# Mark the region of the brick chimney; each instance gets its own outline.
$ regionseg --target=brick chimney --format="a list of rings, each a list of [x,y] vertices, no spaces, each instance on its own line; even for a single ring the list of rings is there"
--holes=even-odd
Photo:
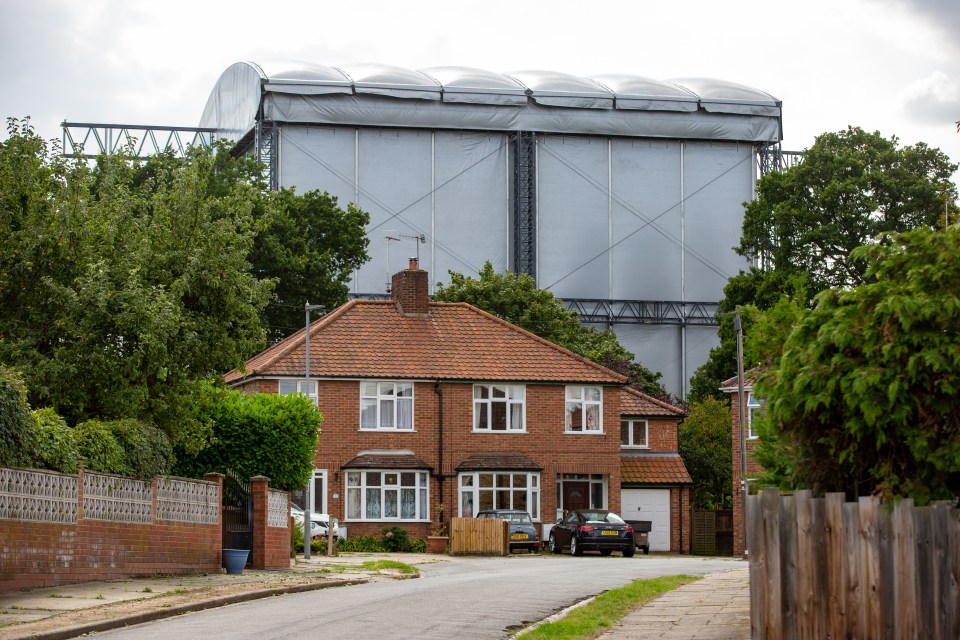
[[[425,316],[429,314],[428,280],[428,272],[418,269],[418,258],[410,258],[409,268],[393,275],[391,288],[392,296],[401,314],[408,316]]]

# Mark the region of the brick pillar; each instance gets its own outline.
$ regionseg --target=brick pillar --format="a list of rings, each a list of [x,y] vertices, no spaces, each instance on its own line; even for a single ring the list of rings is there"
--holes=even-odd
[[[210,559],[214,566],[222,566],[223,530],[223,482],[224,474],[218,473],[208,473],[203,476],[206,481],[216,483],[218,487],[217,491],[219,508],[218,518],[219,536],[218,542],[210,549],[211,557]]]
[[[255,476],[250,479],[250,484],[253,503],[253,547],[251,551],[252,557],[251,566],[255,569],[267,569],[268,548],[267,543],[269,478],[262,476]]]

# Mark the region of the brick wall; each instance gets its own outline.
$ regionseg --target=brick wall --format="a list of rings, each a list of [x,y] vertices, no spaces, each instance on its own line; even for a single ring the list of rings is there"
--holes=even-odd
[[[254,527],[252,568],[257,569],[281,569],[290,567],[291,535],[289,514],[284,520],[286,526],[280,527],[270,526],[268,520],[268,508],[269,478],[262,476],[256,476],[250,479],[250,486],[253,499],[253,509]],[[290,499],[287,493],[286,502],[286,514],[290,513]]]
[[[187,523],[155,519],[147,525],[84,519],[81,511],[77,524],[59,524],[13,519],[0,519],[0,593],[26,588],[51,586],[84,581],[117,579],[137,575],[173,575],[221,572],[221,521],[210,524]]]

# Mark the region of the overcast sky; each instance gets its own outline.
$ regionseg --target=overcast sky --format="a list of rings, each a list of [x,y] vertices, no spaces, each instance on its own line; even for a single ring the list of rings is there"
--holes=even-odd
[[[806,0],[802,3],[765,0],[657,2],[634,0],[599,2],[497,0],[423,1],[350,0],[343,2],[149,0],[0,0],[0,58],[4,71],[0,113],[4,118],[30,116],[37,131],[46,138],[60,137],[60,121],[196,126],[210,92],[222,72],[235,61],[292,58],[331,66],[356,62],[378,62],[413,68],[448,65],[471,66],[498,72],[540,69],[576,74],[627,73],[661,79],[696,76],[712,77],[748,85],[770,93],[783,102],[784,149],[801,150],[811,145],[816,135],[854,125],[912,144],[922,140],[960,163],[960,139],[954,122],[960,119],[960,0]]]

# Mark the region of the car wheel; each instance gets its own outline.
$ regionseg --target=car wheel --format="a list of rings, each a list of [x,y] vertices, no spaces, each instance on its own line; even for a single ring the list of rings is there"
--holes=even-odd
[[[610,556],[612,552],[612,550],[606,549],[600,551],[600,555],[606,557],[606,556]]]
[[[558,544],[553,533],[551,533],[549,537],[548,547],[551,552],[555,554],[559,554],[562,549]]]
[[[635,554],[635,547],[631,546],[630,547],[624,548],[622,552],[623,556],[629,558],[629,557],[633,557]]]
[[[579,544],[576,536],[572,536],[570,542],[571,554],[575,556],[583,556],[583,549]]]

